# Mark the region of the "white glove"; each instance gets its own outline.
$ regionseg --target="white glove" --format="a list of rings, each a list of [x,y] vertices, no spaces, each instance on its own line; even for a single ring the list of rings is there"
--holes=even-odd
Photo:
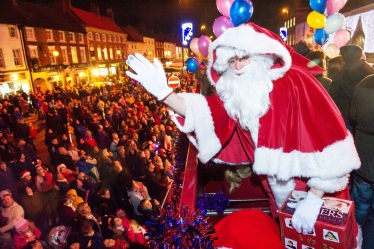
[[[146,89],[149,92],[158,98],[158,100],[162,100],[174,90],[172,88],[168,87],[167,82],[166,76],[162,64],[155,57],[153,65],[150,61],[140,54],[136,52],[135,56],[131,55],[129,57],[126,61],[126,64],[134,70],[136,74],[126,70],[126,74],[130,77],[140,82]]]
[[[313,229],[322,205],[324,201],[309,191],[305,199],[298,202],[296,206],[296,209],[292,217],[292,225],[295,230],[299,233],[304,232],[302,233],[306,234],[310,232],[314,230]]]

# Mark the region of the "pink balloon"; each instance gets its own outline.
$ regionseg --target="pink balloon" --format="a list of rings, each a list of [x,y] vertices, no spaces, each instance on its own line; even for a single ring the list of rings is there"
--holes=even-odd
[[[199,50],[204,57],[206,57],[209,53],[208,51],[209,47],[210,43],[211,45],[211,41],[209,37],[205,35],[201,36],[198,40],[198,46]]]
[[[348,0],[327,0],[326,4],[327,14],[329,16],[341,10],[345,5],[347,1]]]
[[[218,37],[225,31],[229,28],[232,28],[233,26],[233,25],[229,18],[225,16],[221,16],[216,19],[215,20],[213,24],[213,33],[214,33],[216,37]]]
[[[347,30],[343,29],[340,29],[335,33],[334,40],[335,45],[339,48],[346,45],[350,39],[350,34]]]
[[[199,52],[198,43],[198,38],[193,38],[190,43],[190,48],[193,53],[197,55],[198,55],[200,51]]]
[[[216,0],[216,3],[218,11],[223,15],[227,17],[230,17],[230,10],[231,6],[234,1],[235,0]]]

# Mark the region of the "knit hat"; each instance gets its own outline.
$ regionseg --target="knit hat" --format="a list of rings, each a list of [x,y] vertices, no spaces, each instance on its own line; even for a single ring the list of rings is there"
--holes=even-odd
[[[0,199],[3,199],[4,196],[8,195],[12,196],[12,194],[10,190],[7,189],[0,192]]]
[[[57,172],[61,172],[59,171],[63,168],[66,168],[66,165],[64,164],[60,164],[59,166],[58,164],[57,171]]]
[[[340,48],[340,53],[344,62],[347,63],[353,62],[357,62],[361,57],[363,53],[362,48],[356,45],[347,45]]]
[[[249,247],[252,248],[264,249],[268,248],[277,249],[283,249],[284,247],[280,238],[280,232],[277,223],[267,214],[259,210],[241,210],[233,213],[220,220],[214,227],[217,239],[213,245],[216,248],[227,248],[244,249]]]
[[[15,228],[15,230],[19,233],[30,224],[28,222],[27,220],[23,218],[20,218],[14,222]]]
[[[75,189],[71,189],[67,191],[66,194],[67,195],[72,195],[77,196],[77,193]]]
[[[28,170],[24,170],[20,175],[21,180],[22,179],[31,174]]]

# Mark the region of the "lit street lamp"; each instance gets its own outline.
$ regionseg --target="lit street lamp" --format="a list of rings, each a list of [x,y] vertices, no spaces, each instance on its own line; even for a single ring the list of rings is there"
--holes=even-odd
[[[52,54],[55,58],[55,59],[56,65],[57,63],[57,57],[59,56],[59,52],[56,50],[55,49],[52,53]],[[57,65],[57,66],[58,74],[58,82],[59,84],[61,80],[60,79],[60,74],[59,65]]]
[[[285,13],[287,17],[288,20],[288,14],[289,12],[287,8],[283,8],[282,11],[282,13]]]
[[[205,25],[202,25],[200,28],[201,34],[202,36],[204,29],[205,31],[206,26],[205,28]]]

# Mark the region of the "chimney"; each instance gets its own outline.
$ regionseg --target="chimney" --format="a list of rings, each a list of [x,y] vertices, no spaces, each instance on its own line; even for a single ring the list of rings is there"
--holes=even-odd
[[[12,0],[12,4],[15,6],[18,6],[18,4],[17,0]]]
[[[91,3],[90,6],[90,11],[95,14],[95,15],[100,16],[100,11],[99,7],[97,7],[95,3]]]
[[[72,5],[71,4],[71,0],[55,0],[55,4],[57,8],[58,9],[63,11],[63,13],[68,13],[70,10]]]
[[[106,11],[106,16],[112,20],[113,22],[114,20],[114,14],[112,8],[107,8]]]

